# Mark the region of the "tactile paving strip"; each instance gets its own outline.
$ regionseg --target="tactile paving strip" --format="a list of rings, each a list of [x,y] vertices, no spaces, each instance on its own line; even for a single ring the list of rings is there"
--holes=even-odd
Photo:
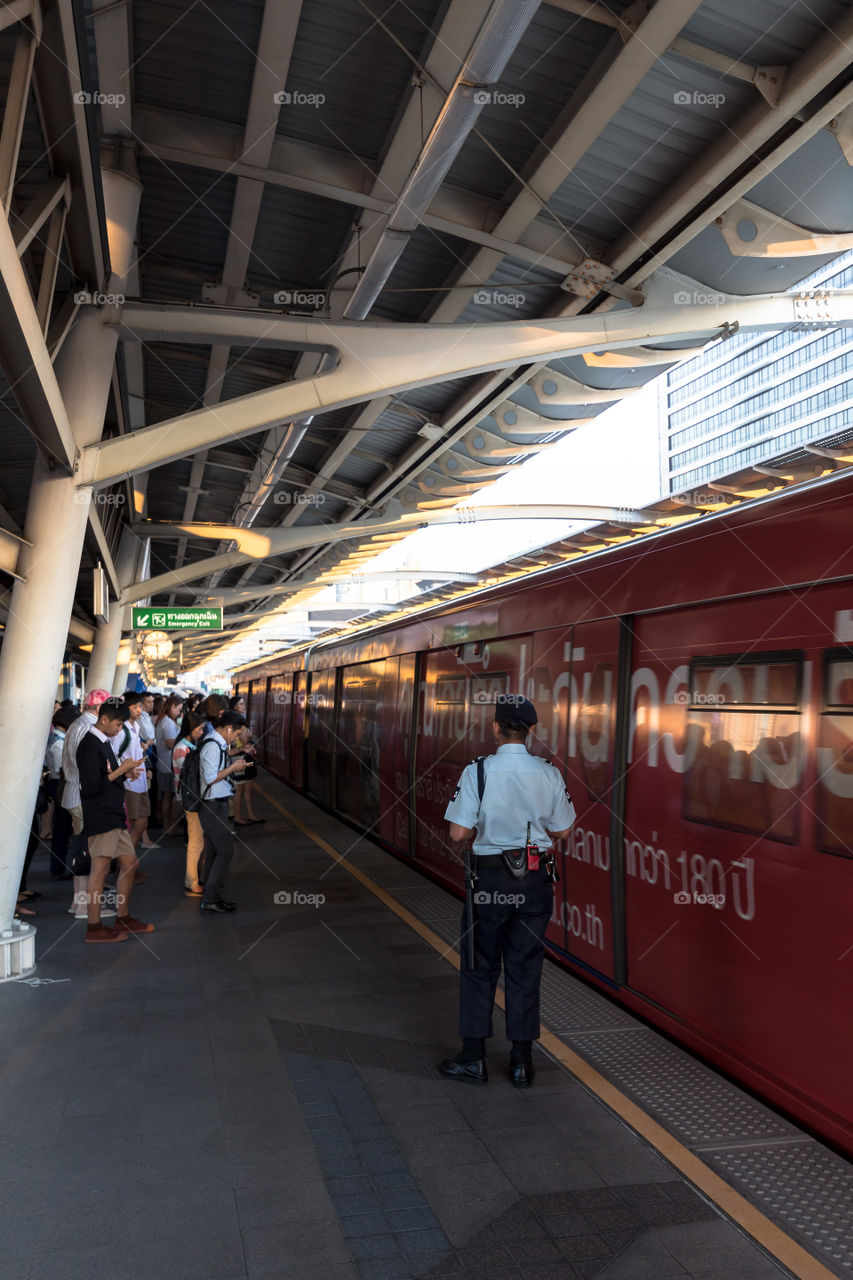
[[[546,964],[542,990],[543,1021],[557,1035],[676,1135],[752,1202],[839,1276],[853,1275],[853,1168],[730,1083],[565,971]],[[418,872],[390,856],[361,846],[350,854],[352,861],[371,875],[388,893],[458,949],[459,900],[454,894],[426,881]]]
[[[546,963],[541,988],[541,996],[543,1017],[550,1029],[560,1036],[570,1032],[589,1031],[605,1032],[617,1028],[641,1030],[643,1025],[625,1011],[578,982],[565,983],[566,973]]]
[[[566,1033],[563,1038],[584,1057],[656,1115],[690,1147],[706,1142],[759,1141],[780,1137],[794,1137],[798,1132],[788,1123],[673,1045],[661,1039],[656,1032],[645,1028],[640,1031],[614,1031],[604,1035]]]
[[[811,1251],[823,1253],[836,1271],[853,1274],[853,1171],[848,1163],[816,1143],[782,1144],[746,1150],[733,1150],[705,1156],[729,1182],[735,1182],[754,1203],[793,1234],[799,1236]]]

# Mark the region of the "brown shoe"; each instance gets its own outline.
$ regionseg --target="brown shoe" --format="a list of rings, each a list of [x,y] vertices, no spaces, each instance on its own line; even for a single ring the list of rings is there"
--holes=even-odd
[[[145,873],[137,872],[135,876],[133,881],[134,885],[140,885],[146,882],[147,877]]]
[[[145,933],[155,931],[155,926],[151,923],[146,923],[129,915],[116,918],[116,931],[119,932],[123,931],[125,935],[131,933]]]
[[[97,925],[88,925],[84,941],[87,943],[112,943],[124,941],[128,937],[127,933],[119,931],[103,924]]]

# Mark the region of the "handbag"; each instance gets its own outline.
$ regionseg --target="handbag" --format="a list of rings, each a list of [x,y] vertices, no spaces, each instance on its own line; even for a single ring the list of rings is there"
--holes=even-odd
[[[87,848],[85,833],[70,836],[68,844],[69,861],[72,872],[75,876],[82,877],[89,876],[91,869],[91,858]]]

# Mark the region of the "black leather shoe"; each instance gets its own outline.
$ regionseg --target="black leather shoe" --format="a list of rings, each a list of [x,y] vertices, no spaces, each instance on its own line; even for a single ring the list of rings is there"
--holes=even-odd
[[[535,1075],[535,1071],[530,1058],[517,1061],[510,1061],[508,1075],[510,1080],[514,1087],[519,1088],[528,1088],[532,1085]]]
[[[462,1062],[457,1058],[445,1060],[439,1067],[440,1074],[445,1078],[482,1086],[488,1082],[488,1076],[485,1059],[479,1059],[467,1062]]]
[[[223,905],[219,901],[211,902],[200,901],[200,911],[203,913],[217,913],[222,914],[227,913],[232,909]]]
[[[218,907],[223,910],[230,912],[236,911],[238,905],[232,901],[226,900],[219,896],[216,901]]]

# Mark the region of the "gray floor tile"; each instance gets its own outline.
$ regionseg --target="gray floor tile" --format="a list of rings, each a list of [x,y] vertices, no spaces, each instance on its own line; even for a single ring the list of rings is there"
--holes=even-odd
[[[755,1245],[727,1221],[719,1219],[678,1225],[649,1228],[645,1236],[649,1243],[663,1248],[690,1272],[703,1269],[722,1269],[738,1265],[742,1266],[751,1265],[763,1256]]]
[[[665,1277],[683,1277],[689,1275],[688,1271],[684,1268],[661,1246],[649,1244],[644,1240],[639,1240],[630,1245],[600,1273],[600,1280],[658,1280]]]

